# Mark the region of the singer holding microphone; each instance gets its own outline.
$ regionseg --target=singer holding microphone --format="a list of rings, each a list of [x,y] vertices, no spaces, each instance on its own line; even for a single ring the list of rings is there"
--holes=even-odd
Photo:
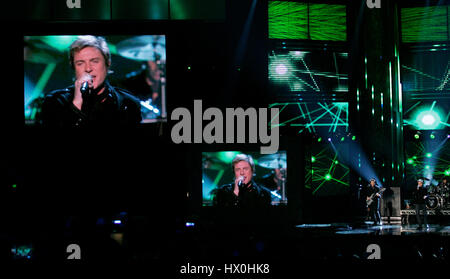
[[[141,110],[139,101],[129,92],[123,89],[112,86],[107,79],[111,64],[111,54],[104,37],[88,36],[81,36],[70,45],[69,54],[70,63],[75,73],[75,81],[73,85],[61,90],[56,90],[46,95],[42,108],[42,123],[45,126],[58,127],[72,127],[125,126],[136,125],[141,122]]]
[[[232,169],[234,173],[234,182],[221,186],[217,191],[214,200],[214,205],[221,207],[247,208],[254,209],[264,207],[271,204],[270,192],[264,187],[256,184],[253,179],[255,171],[255,165],[253,159],[250,155],[242,154],[238,154],[232,161]]]

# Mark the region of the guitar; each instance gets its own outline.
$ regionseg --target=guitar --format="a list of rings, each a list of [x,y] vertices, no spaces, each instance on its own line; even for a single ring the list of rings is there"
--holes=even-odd
[[[376,193],[374,193],[370,196],[368,200],[366,200],[367,207],[371,205],[376,194],[380,193],[380,194],[385,191],[386,188],[382,188],[381,190],[380,188],[380,191]]]

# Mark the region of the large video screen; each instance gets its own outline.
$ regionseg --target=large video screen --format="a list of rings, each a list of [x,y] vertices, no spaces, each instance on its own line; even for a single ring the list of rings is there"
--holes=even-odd
[[[222,151],[224,152],[202,152],[202,202],[203,206],[220,206],[220,200],[219,196],[224,193],[232,196],[234,192],[244,193],[241,189],[250,189],[250,191],[258,191],[260,199],[268,205],[276,205],[287,204],[287,196],[286,186],[287,180],[287,151],[281,151],[268,155],[263,155],[257,152]],[[249,163],[249,156],[254,163]],[[247,166],[249,172],[244,172]],[[242,179],[242,187],[240,184],[240,179]]]
[[[139,123],[148,123],[166,121],[166,39],[165,35],[145,35],[133,36],[113,35],[109,36],[71,35],[43,35],[39,36],[24,36],[24,115],[26,124],[42,124],[43,118],[43,108],[45,99],[51,92],[67,90],[67,94],[61,94],[65,99],[60,99],[69,103],[75,99],[77,77],[84,74],[92,78],[92,89],[95,93],[96,83],[103,84],[107,83],[119,93],[118,97],[112,99],[111,103],[120,106],[122,101],[121,97],[131,95],[131,99],[136,103],[136,114],[140,112]],[[78,65],[74,59],[90,46],[92,47],[92,40],[94,40],[93,48],[97,48],[101,53],[102,67],[98,67],[94,64],[98,60],[92,59],[87,63]],[[106,41],[107,47],[102,49],[95,45],[95,38],[101,38]],[[121,109],[127,110],[126,102]],[[87,106],[87,102],[82,93],[85,106]],[[85,112],[81,105],[79,109]],[[71,45],[73,50],[71,55]]]
[[[450,89],[448,81],[450,76],[449,67],[449,53],[445,44],[429,44],[418,47],[410,47],[404,50],[404,54],[401,61],[401,74],[403,118],[404,126],[409,129],[414,130],[441,130],[449,127],[449,107],[448,96]]]

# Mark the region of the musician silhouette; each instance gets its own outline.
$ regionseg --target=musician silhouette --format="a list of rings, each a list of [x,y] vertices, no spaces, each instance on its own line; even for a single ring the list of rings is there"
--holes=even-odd
[[[368,206],[369,213],[373,221],[373,225],[382,225],[381,219],[380,208],[380,199],[381,197],[380,188],[377,184],[375,179],[373,177],[370,181],[369,185],[367,186],[366,197],[366,201],[367,201],[369,205]]]

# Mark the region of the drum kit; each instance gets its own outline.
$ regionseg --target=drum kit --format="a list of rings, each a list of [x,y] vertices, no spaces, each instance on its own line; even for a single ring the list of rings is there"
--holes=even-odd
[[[278,192],[277,190],[271,191],[272,199],[272,204],[287,204],[286,191],[286,170],[287,166],[286,153],[281,152],[277,153],[263,156],[258,159],[258,165],[264,168],[272,169],[274,174],[277,186]]]
[[[426,205],[428,209],[446,209],[450,208],[450,185],[448,184],[440,184],[436,186],[431,186],[428,191],[429,193],[426,199]]]
[[[155,104],[155,100],[151,97],[145,100],[141,100],[141,105],[143,109],[143,118],[147,120],[159,117],[166,118],[165,105],[165,79],[164,75],[165,71],[164,67],[166,59],[166,48],[165,37],[160,35],[144,35],[130,38],[120,42],[116,45],[117,53],[121,56],[132,60],[144,62],[152,61],[156,66],[156,70],[147,65],[148,70],[152,71],[156,71],[160,72],[157,76],[161,85],[160,90],[161,100]]]

